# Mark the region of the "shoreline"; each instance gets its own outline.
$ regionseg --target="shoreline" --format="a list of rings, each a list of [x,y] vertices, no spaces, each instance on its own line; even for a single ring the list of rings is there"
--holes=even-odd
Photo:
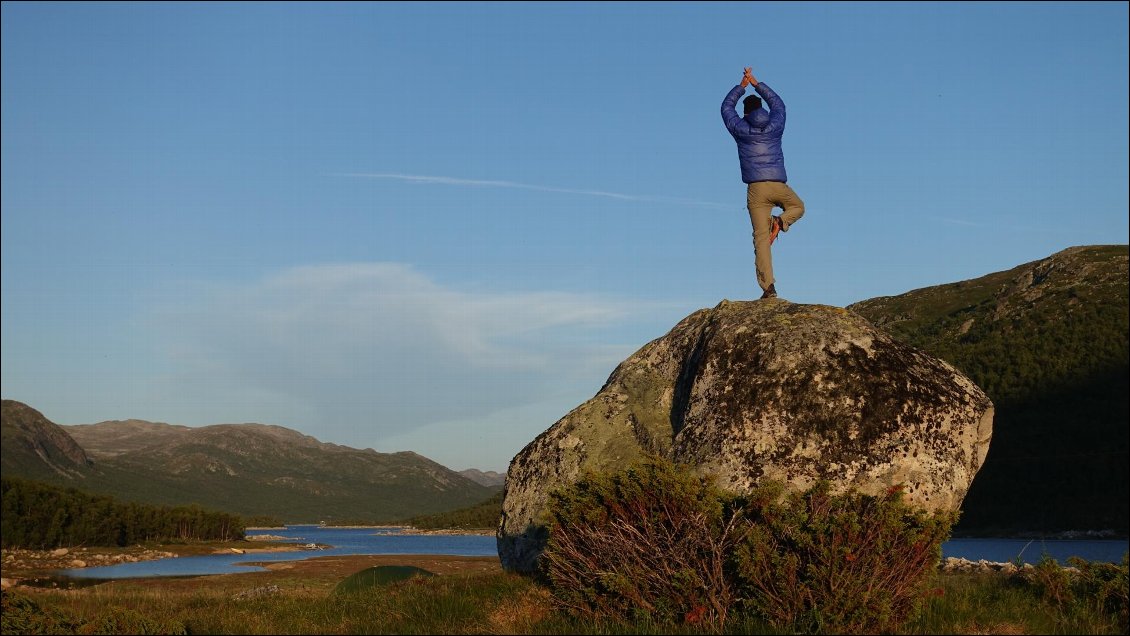
[[[0,553],[4,589],[23,579],[46,576],[57,570],[91,568],[171,558],[235,553],[248,556],[251,561],[256,554],[283,552],[316,551],[330,546],[268,533],[244,537],[241,541],[137,545],[121,547],[86,547],[58,548],[53,550],[3,549]],[[1054,533],[1025,533],[1006,536],[951,535],[950,540],[1008,540],[1037,542],[1042,541],[1127,541],[1126,537],[1114,531],[1066,531]],[[346,528],[380,530],[396,530],[396,534],[411,536],[495,536],[496,529],[423,529],[409,526],[377,525],[323,526],[329,528]],[[1010,571],[1014,566],[1014,562],[972,561],[955,557],[945,557],[939,564],[940,570]],[[254,530],[283,530],[287,528],[264,528]]]
[[[1004,534],[967,533],[953,534],[948,538],[952,539],[1025,540],[1061,540],[1065,541],[1078,540],[1105,541],[1125,541],[1130,540],[1130,534],[1108,529],[1106,530],[1073,530],[1053,532],[1043,532],[1033,531],[1015,532]]]
[[[397,530],[397,534],[414,535],[458,535],[481,536],[493,536],[497,534],[497,530],[492,528],[471,529],[457,528],[423,529],[405,525],[361,525],[323,526],[316,524],[294,524],[290,526],[278,527],[260,527],[246,528],[247,531],[287,530],[288,528],[309,527],[315,527],[321,529],[361,529],[384,530]],[[248,536],[248,540],[256,541],[271,540],[280,540],[288,538],[269,534]]]
[[[140,545],[120,547],[88,547],[82,546],[49,550],[39,550],[16,548],[6,548],[0,551],[0,568],[3,589],[7,589],[24,579],[48,577],[58,570],[91,568],[165,559],[230,553],[251,555],[280,552],[305,551],[309,549],[298,543],[283,543],[272,545],[252,545],[245,541],[211,542],[195,544],[159,544],[146,547]]]
[[[29,584],[38,586],[34,581],[46,579],[53,580],[58,577],[57,570],[104,566],[194,555],[146,549],[139,553],[133,554],[123,552],[117,555],[105,555],[108,549],[77,548],[62,555],[54,554],[63,550],[4,550],[4,570],[1,584],[4,590]],[[387,562],[426,561],[432,563],[448,561],[464,561],[488,564],[492,568],[499,568],[498,558],[486,556],[468,557],[453,555],[351,555],[331,557],[314,557],[297,561],[255,561],[254,554],[305,550],[299,546],[290,545],[273,548],[252,548],[240,553],[250,556],[244,564],[257,566],[271,572],[303,568],[322,567],[318,564],[341,564],[359,561],[378,560]],[[939,560],[935,569],[942,574],[995,574],[1013,576],[1032,572],[1034,565],[1027,563],[1018,566],[1016,563],[948,557]],[[82,555],[90,560],[73,559],[66,563],[66,558]],[[226,574],[203,574],[204,577],[227,576]],[[1076,571],[1075,567],[1061,566],[1066,571]],[[224,553],[226,549],[217,549],[212,554]],[[19,569],[13,570],[10,565],[16,565]]]
[[[463,557],[455,555],[411,554],[319,556],[293,561],[255,561],[255,555],[278,552],[313,551],[306,545],[292,543],[258,547],[246,547],[245,542],[239,542],[243,547],[215,544],[136,546],[124,548],[60,548],[53,550],[6,549],[2,551],[3,569],[1,585],[6,590],[13,587],[40,586],[36,581],[56,581],[60,570],[107,566],[169,558],[187,557],[234,552],[248,557],[243,563],[261,567],[268,571],[287,570],[316,566],[301,565],[310,562],[333,564],[352,563],[359,560],[376,559],[387,561],[431,561],[461,560],[494,564],[498,568],[498,556]],[[940,574],[991,574],[1009,577],[1030,574],[1034,568],[1033,564],[1008,561],[973,560],[962,557],[942,557],[934,568]],[[1066,572],[1076,572],[1077,568],[1065,564],[1059,566]],[[228,576],[223,574],[213,575],[204,574],[199,576]]]
[[[405,526],[399,534],[418,535],[441,535],[464,536],[497,536],[497,530],[491,529],[421,529]]]

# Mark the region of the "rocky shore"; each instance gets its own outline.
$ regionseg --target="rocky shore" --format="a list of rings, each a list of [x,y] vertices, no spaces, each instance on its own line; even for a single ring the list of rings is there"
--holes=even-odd
[[[972,561],[964,558],[948,557],[939,562],[939,570],[944,573],[955,574],[969,574],[973,573],[984,574],[998,574],[1009,576],[1031,573],[1035,569],[1032,564],[1026,563],[1019,566],[1009,562],[994,562],[983,560]],[[1064,571],[1075,572],[1078,568],[1070,567],[1063,567]]]
[[[465,535],[494,536],[497,532],[496,528],[453,528],[423,529],[410,526],[368,525],[345,525],[341,526],[325,526],[326,528],[339,529],[365,529],[394,531],[398,534],[417,535]],[[278,540],[286,538],[273,535],[248,535],[247,540]]]
[[[143,548],[122,552],[118,551],[111,552],[110,548],[79,548],[60,548],[53,550],[37,550],[15,549],[3,551],[2,562],[4,570],[34,570],[93,567],[177,557],[177,553],[166,551]]]
[[[494,536],[497,531],[493,529],[419,529],[412,527],[403,527],[398,534],[417,535],[465,535],[488,536]]]
[[[226,544],[211,543],[199,544],[169,545],[158,547],[131,546],[127,547],[85,547],[59,548],[52,550],[5,549],[0,552],[0,559],[3,589],[8,589],[23,580],[49,576],[57,570],[108,566],[177,557],[230,552],[249,554],[310,549],[304,546],[289,544],[249,547],[245,541]]]
[[[266,534],[261,535],[248,535],[246,538],[247,541],[269,541],[292,540],[290,538],[282,536]]]
[[[176,553],[169,551],[139,547],[131,548],[96,548],[78,547],[49,550],[8,549],[2,550],[2,587],[6,589],[18,583],[19,580],[32,576],[40,576],[55,570],[104,566],[177,557]]]

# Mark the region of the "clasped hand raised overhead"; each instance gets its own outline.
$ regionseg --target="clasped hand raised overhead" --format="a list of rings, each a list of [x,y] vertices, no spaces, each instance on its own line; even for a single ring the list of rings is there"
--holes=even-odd
[[[743,77],[741,81],[741,85],[744,89],[748,85],[752,85],[756,86],[758,83],[756,79],[752,74],[751,67],[745,67],[744,70]]]

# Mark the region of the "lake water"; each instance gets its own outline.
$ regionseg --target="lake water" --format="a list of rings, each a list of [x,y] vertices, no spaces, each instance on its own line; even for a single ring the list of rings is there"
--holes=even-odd
[[[248,536],[266,534],[284,537],[290,542],[313,543],[333,546],[323,550],[245,554],[221,554],[174,558],[109,566],[60,570],[59,574],[74,578],[108,579],[163,576],[186,576],[260,571],[261,567],[242,565],[251,562],[271,562],[301,560],[323,556],[421,554],[498,557],[495,536],[467,535],[400,535],[398,529],[370,528],[325,528],[317,526],[291,526],[284,530],[249,530]],[[1128,548],[1128,540],[1033,540],[995,539],[954,539],[943,544],[943,556],[1011,563],[1019,556],[1025,563],[1036,563],[1045,553],[1064,565],[1068,556],[1078,556],[1088,560],[1119,562]]]
[[[1130,545],[1127,540],[1050,540],[992,539],[952,539],[943,544],[942,549],[943,557],[965,558],[973,561],[982,560],[993,562],[1014,562],[1018,557],[1025,563],[1036,564],[1045,554],[1065,566],[1067,558],[1074,556],[1090,561],[1101,561],[1119,563]]]

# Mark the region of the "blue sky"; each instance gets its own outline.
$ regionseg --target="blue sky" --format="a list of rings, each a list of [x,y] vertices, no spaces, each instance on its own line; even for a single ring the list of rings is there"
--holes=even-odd
[[[807,215],[773,246],[778,291],[789,302],[839,305],[1002,271],[1075,245],[1128,243],[1127,3],[403,3],[4,3],[2,9],[2,395],[27,403],[62,425],[132,418],[189,425],[255,421],[286,426],[329,442],[387,452],[411,449],[451,467],[505,470],[512,456],[565,413],[596,393],[617,363],[688,314],[724,299],[757,299],[750,230],[734,142],[723,128],[718,106],[749,65],[789,106],[784,147],[791,185],[806,202]]]

